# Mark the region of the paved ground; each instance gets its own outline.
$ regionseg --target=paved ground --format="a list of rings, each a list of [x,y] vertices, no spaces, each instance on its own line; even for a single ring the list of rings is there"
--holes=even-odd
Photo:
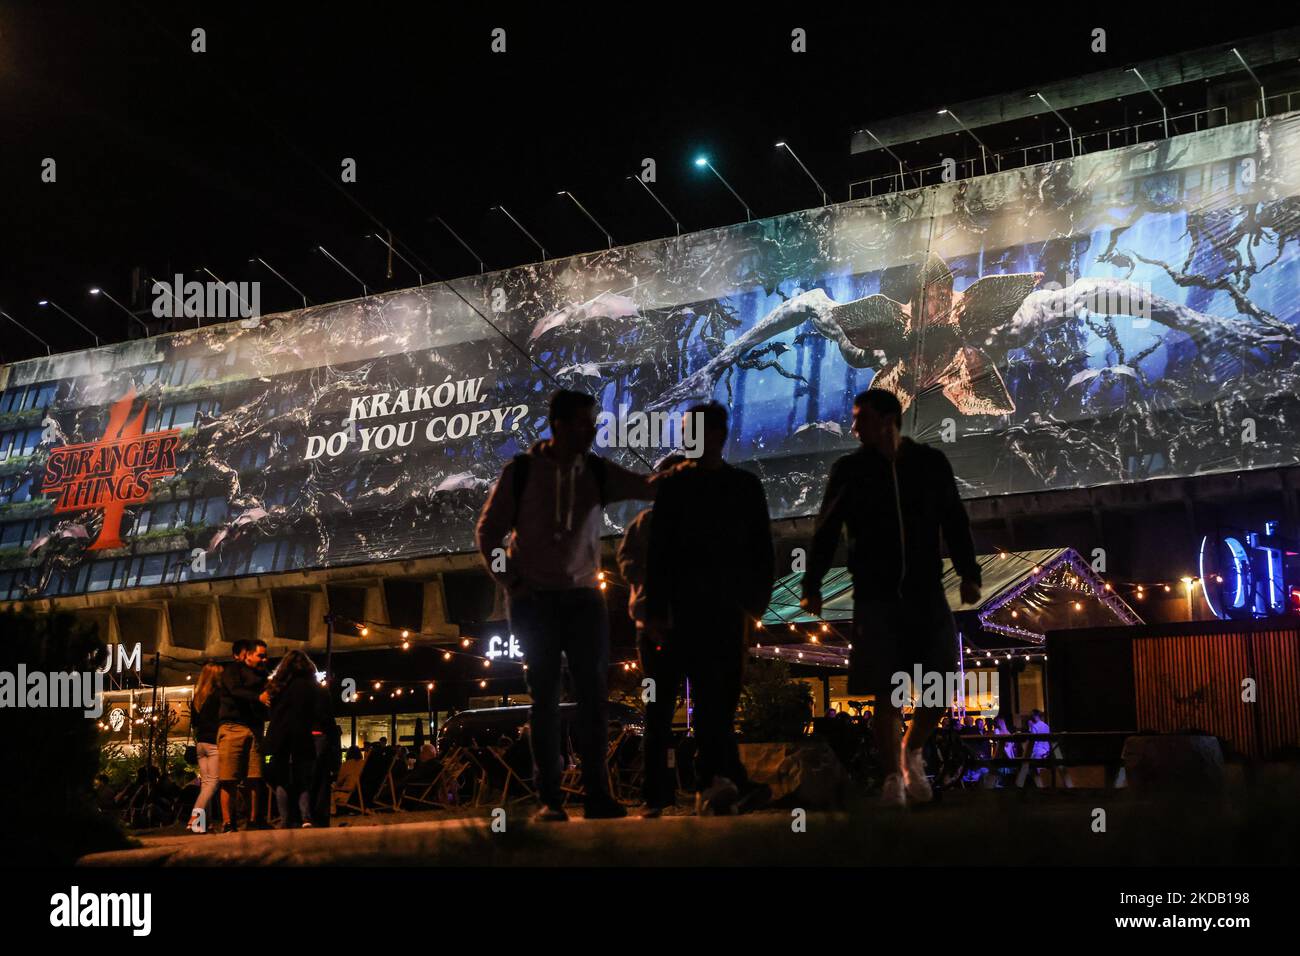
[[[507,809],[504,832],[493,831],[491,811],[402,813],[343,818],[329,829],[198,835],[179,833],[139,836],[139,848],[86,856],[81,866],[348,865],[847,865],[911,864],[928,865],[1043,864],[1112,865],[1151,864],[1293,864],[1300,861],[1300,831],[1293,774],[1284,781],[1264,781],[1214,798],[1141,798],[1127,791],[961,791],[943,795],[935,804],[901,811],[884,809],[866,795],[853,796],[843,812],[806,814],[803,824],[788,810],[772,810],[740,817],[700,818],[684,814],[662,818],[586,821],[578,813],[566,824],[532,824],[526,803]]]

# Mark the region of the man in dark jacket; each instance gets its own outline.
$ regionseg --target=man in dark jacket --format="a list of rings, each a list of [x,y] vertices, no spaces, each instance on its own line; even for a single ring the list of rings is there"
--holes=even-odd
[[[330,827],[331,803],[331,791],[341,765],[341,728],[333,716],[332,699],[327,686],[319,686],[316,691],[314,724],[312,733],[315,753],[312,784],[312,824],[317,827]]]
[[[236,830],[236,791],[241,782],[247,784],[251,825],[255,828],[266,828],[265,820],[261,811],[262,737],[269,699],[266,689],[265,667],[267,656],[267,643],[259,640],[241,640],[234,643],[235,660],[225,666],[221,681],[220,725],[218,735],[218,755],[224,833]]]
[[[703,813],[728,812],[747,783],[733,731],[750,631],[769,603],[773,578],[774,558],[767,504],[759,478],[724,462],[722,455],[728,432],[726,409],[715,401],[686,411],[703,435],[702,454],[665,475],[659,483],[653,511],[645,584],[648,642],[661,649],[670,647],[690,683],[697,750],[696,763],[697,811]],[[657,686],[654,691],[668,701],[675,693],[675,686]]]
[[[833,559],[842,528],[849,536],[848,566],[854,583],[854,638],[850,655],[849,692],[875,694],[874,734],[885,769],[884,802],[897,806],[932,799],[931,787],[925,775],[922,748],[942,717],[947,701],[937,707],[917,706],[900,751],[899,706],[894,694],[904,673],[909,681],[918,663],[926,674],[947,676],[957,668],[957,636],[942,584],[941,533],[961,582],[961,598],[968,606],[979,601],[981,577],[967,518],[948,459],[937,449],[901,437],[902,406],[895,394],[882,389],[869,389],[855,398],[852,429],[863,448],[838,460],[832,468],[818,518],[803,587],[802,608],[815,616],[821,613],[821,582]]]
[[[664,810],[674,805],[676,797],[676,774],[668,766],[668,754],[672,747],[672,726],[684,670],[676,657],[656,640],[649,640],[646,614],[645,581],[654,508],[647,508],[639,513],[627,526],[616,554],[619,571],[629,587],[628,612],[636,628],[638,654],[643,675],[654,682],[655,694],[646,701],[645,726],[642,741],[644,818],[660,817]],[[656,465],[656,472],[665,473],[687,460],[681,453],[672,453]]]

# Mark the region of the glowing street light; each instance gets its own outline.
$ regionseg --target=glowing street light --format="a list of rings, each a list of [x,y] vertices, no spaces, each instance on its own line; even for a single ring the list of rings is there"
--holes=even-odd
[[[589,220],[604,234],[607,240],[607,248],[612,249],[613,243],[612,236],[586,209],[569,190],[562,190],[557,192],[557,196],[568,196],[583,214]]]
[[[788,152],[817,188],[821,194],[823,207],[828,204],[827,194],[820,184],[815,178],[808,168],[785,141],[775,143],[775,147],[779,149],[783,148]]]
[[[750,208],[725,179],[710,162],[706,156],[700,156],[695,159],[695,166],[709,169],[719,180],[742,206],[745,210],[747,222],[752,220],[752,214]]]
[[[111,302],[132,319],[143,327],[146,333],[146,338],[153,333],[145,322],[110,295],[107,291],[99,287],[93,287],[89,289],[89,294],[95,296],[102,296]]]
[[[46,299],[38,300],[38,306],[43,307],[51,307],[59,312],[71,320],[81,328],[93,336],[97,347],[100,345],[100,341],[96,333],[87,327],[54,301]]]

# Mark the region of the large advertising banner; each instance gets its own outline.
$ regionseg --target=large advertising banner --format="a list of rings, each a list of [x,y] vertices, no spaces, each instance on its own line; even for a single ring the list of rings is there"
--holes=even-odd
[[[0,371],[0,601],[470,551],[476,514],[502,464],[545,434],[546,397],[560,384],[599,396],[603,453],[630,467],[648,469],[662,453],[645,421],[712,397],[731,409],[730,459],[760,474],[776,519],[815,512],[831,461],[854,446],[848,430],[852,396],[871,385],[896,390],[906,406],[905,431],[946,450],[968,498],[1297,463],[1300,456],[1300,117],[1288,115],[1075,159],[393,293],[20,363]],[[611,534],[635,509],[608,511]]]

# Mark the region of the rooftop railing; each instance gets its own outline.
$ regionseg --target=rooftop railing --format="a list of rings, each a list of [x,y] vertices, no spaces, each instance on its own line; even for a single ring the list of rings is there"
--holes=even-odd
[[[946,181],[958,181],[997,172],[1046,164],[1060,160],[1159,140],[1228,124],[1227,107],[1215,107],[1098,131],[1086,132],[1064,139],[977,156],[918,168],[900,167],[899,171],[850,183],[849,200],[933,186]],[[1300,91],[1275,95],[1255,104],[1256,117],[1264,108],[1270,116],[1290,111],[1294,105],[1300,107]]]

